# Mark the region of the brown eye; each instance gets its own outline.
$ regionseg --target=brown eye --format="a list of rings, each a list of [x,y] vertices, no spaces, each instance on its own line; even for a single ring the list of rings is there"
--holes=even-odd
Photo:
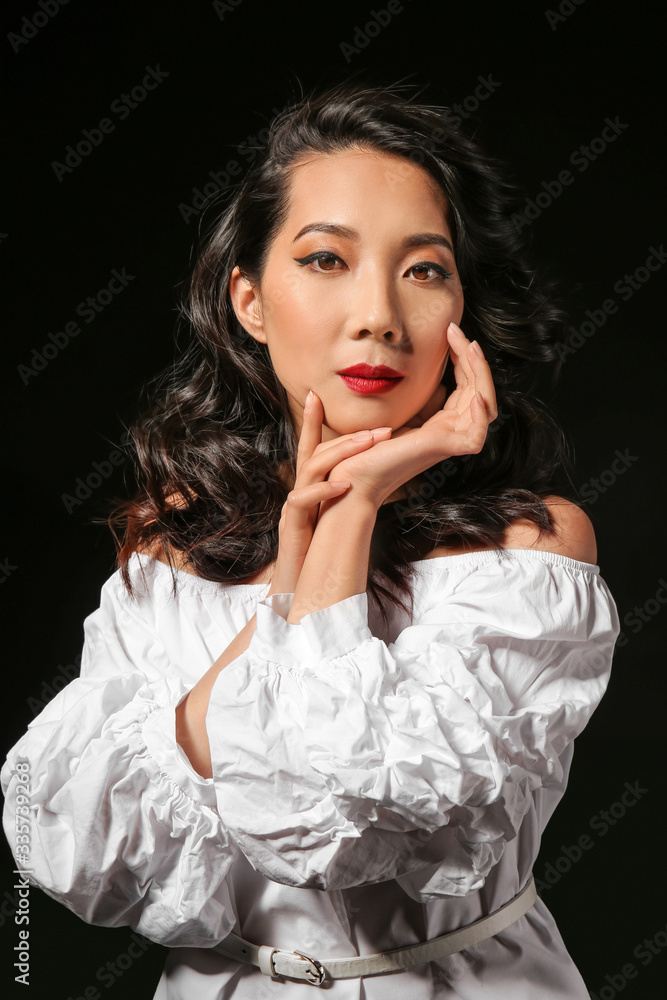
[[[453,277],[453,272],[449,272],[439,265],[433,262],[421,262],[412,266],[409,270],[413,272],[421,272],[422,276],[416,275],[421,283],[431,283],[428,277],[428,271],[434,272],[435,277],[435,281],[447,279]]]
[[[321,270],[331,270],[335,267],[336,259],[334,255],[329,254],[325,254],[315,258],[317,260]],[[324,266],[329,265],[331,266]]]
[[[302,258],[294,258],[295,262],[302,266],[317,263],[318,266],[312,268],[312,270],[323,272],[328,271],[334,271],[336,263],[339,259],[336,255],[330,252],[317,252]]]

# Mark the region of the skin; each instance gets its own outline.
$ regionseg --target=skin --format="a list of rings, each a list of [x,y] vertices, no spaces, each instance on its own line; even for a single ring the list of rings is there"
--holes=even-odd
[[[297,433],[301,432],[304,404],[310,388],[319,396],[323,406],[322,441],[331,440],[339,435],[378,426],[402,427],[433,400],[432,412],[444,403],[444,390],[440,384],[448,358],[447,325],[461,322],[464,299],[453,252],[432,243],[406,250],[400,246],[405,237],[420,233],[437,233],[453,244],[444,195],[424,169],[404,159],[368,151],[350,150],[335,154],[311,156],[294,170],[288,219],[272,245],[260,288],[255,288],[234,269],[229,290],[239,320],[249,334],[267,346],[277,376],[286,389]],[[336,371],[362,361],[390,366],[405,376],[397,387],[385,395],[361,396],[345,384]],[[358,239],[314,231],[293,240],[304,226],[317,222],[336,223],[358,231]],[[296,261],[317,252],[323,256],[302,266]],[[452,274],[450,278],[440,278],[433,264]]]
[[[250,336],[267,345],[277,376],[286,390],[298,439],[296,477],[280,517],[278,559],[257,582],[271,581],[268,594],[293,594],[287,623],[298,624],[304,616],[366,590],[371,539],[379,506],[401,495],[405,485],[446,457],[480,452],[497,409],[492,374],[478,345],[470,343],[458,325],[465,304],[453,253],[432,243],[407,250],[400,244],[416,233],[436,233],[452,242],[445,197],[424,169],[405,159],[363,150],[308,156],[293,172],[287,218],[270,249],[262,282],[255,287],[234,268],[228,290],[238,319]],[[213,776],[205,719],[212,688],[220,671],[246,650],[257,625],[255,615],[176,708],[176,738],[195,768],[204,778]],[[534,525],[516,522],[504,540],[507,547],[541,548],[594,562],[594,538],[588,517],[573,505],[552,497],[557,532],[545,542],[537,539]],[[347,387],[336,372],[359,361],[389,365],[406,377],[393,391],[383,395],[359,395]],[[318,221],[355,229],[357,239],[319,232],[295,238],[304,226]],[[440,382],[447,363],[453,363],[457,387],[448,399]],[[438,279],[430,264],[440,264],[452,277]],[[322,258],[301,266],[296,260],[321,251]]]
[[[301,439],[296,482],[281,524],[281,548],[276,565],[291,564],[284,576],[285,588],[292,592],[316,523],[340,480],[347,483],[351,471],[360,475],[350,494],[375,506],[405,496],[405,484],[441,458],[479,450],[497,410],[491,371],[457,326],[463,314],[464,298],[455,258],[446,197],[429,173],[405,158],[363,149],[349,149],[335,154],[310,154],[293,168],[285,223],[271,245],[261,282],[255,286],[234,268],[228,290],[238,319],[248,334],[267,346],[277,376],[286,390],[297,436]],[[389,394],[362,395],[349,388],[336,372],[360,361],[391,366],[404,377]],[[362,447],[393,437],[391,449],[376,457],[384,460],[374,468],[369,455],[354,465],[335,466],[333,453],[322,455],[334,442],[374,427],[374,437]],[[441,382],[445,367],[453,359],[458,388],[449,401]],[[309,430],[305,430],[304,408],[309,389],[314,393]],[[320,223],[337,226],[343,231],[303,230]],[[393,442],[407,433],[413,435],[399,450]],[[415,438],[416,429],[427,426],[432,433]],[[323,502],[319,511],[312,509],[315,497]]]

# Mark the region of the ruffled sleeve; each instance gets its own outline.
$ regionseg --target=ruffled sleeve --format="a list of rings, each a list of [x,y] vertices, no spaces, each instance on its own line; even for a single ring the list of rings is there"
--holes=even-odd
[[[20,864],[32,872],[29,880],[88,922],[109,926],[129,925],[152,940],[168,945],[211,946],[225,937],[235,924],[225,880],[235,852],[218,814],[212,783],[198,776],[175,741],[175,708],[188,690],[159,641],[155,625],[150,582],[135,581],[142,590],[135,604],[124,594],[116,574],[103,588],[100,609],[86,619],[81,677],[73,681],[49,703],[10,752],[0,774],[5,797],[4,830]],[[17,802],[30,801],[22,810],[22,824],[30,830],[18,851],[15,824]]]
[[[442,575],[430,574],[431,589],[411,624],[390,644],[371,634],[367,623],[367,594],[358,594],[303,617],[298,625],[285,622],[294,595],[274,595],[258,602],[256,631],[246,651],[219,675],[214,685],[207,719],[218,808],[229,831],[253,866],[270,878],[290,885],[331,890],[395,878],[417,899],[464,895],[480,888],[508,841],[515,837],[536,789],[558,784],[563,778],[560,755],[583,729],[606,690],[619,623],[616,606],[596,567],[545,552],[514,550],[439,561]]]

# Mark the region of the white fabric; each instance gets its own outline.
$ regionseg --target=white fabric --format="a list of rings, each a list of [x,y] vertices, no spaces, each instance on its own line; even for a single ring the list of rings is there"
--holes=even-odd
[[[389,972],[393,972],[446,957],[469,948],[503,931],[527,912],[537,900],[537,890],[533,875],[518,894],[498,909],[476,921],[424,942],[405,946],[378,953],[342,958],[331,958],[321,954],[315,959],[293,951],[278,950],[265,945],[257,946],[233,932],[213,947],[222,954],[239,962],[255,964],[267,975],[294,978],[321,986],[325,979],[352,978]]]
[[[573,744],[605,692],[619,623],[616,607],[598,567],[541,551],[505,550],[445,557],[413,563],[413,614],[393,613],[386,628],[363,593],[286,624],[292,595],[265,596],[269,585],[219,585],[179,572],[176,596],[168,566],[135,554],[130,566],[139,599],[129,598],[117,573],[103,586],[101,608],[86,619],[81,674],[50,702],[9,754],[1,773],[5,832],[13,845],[17,756],[30,760],[32,882],[91,923],[130,926],[154,941],[173,946],[155,1000],[301,998],[309,984],[275,980],[205,949],[233,931],[258,944],[330,957],[375,953],[441,935],[496,909],[519,891],[532,870],[543,829],[566,788]],[[398,973],[328,984],[335,999],[460,998],[464,1000],[585,1000],[589,996],[544,903],[540,900],[509,929],[463,953]],[[257,628],[246,651],[221,672],[213,688],[207,722],[215,777],[199,777],[174,739],[174,708],[257,611]]]

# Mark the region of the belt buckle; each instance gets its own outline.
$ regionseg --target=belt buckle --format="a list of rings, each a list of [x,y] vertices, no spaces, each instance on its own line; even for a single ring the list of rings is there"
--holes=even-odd
[[[318,960],[297,951],[291,953],[301,958],[310,963],[311,968],[305,970],[304,975],[306,982],[316,986],[320,986],[324,983],[325,975],[325,971],[323,965]]]

